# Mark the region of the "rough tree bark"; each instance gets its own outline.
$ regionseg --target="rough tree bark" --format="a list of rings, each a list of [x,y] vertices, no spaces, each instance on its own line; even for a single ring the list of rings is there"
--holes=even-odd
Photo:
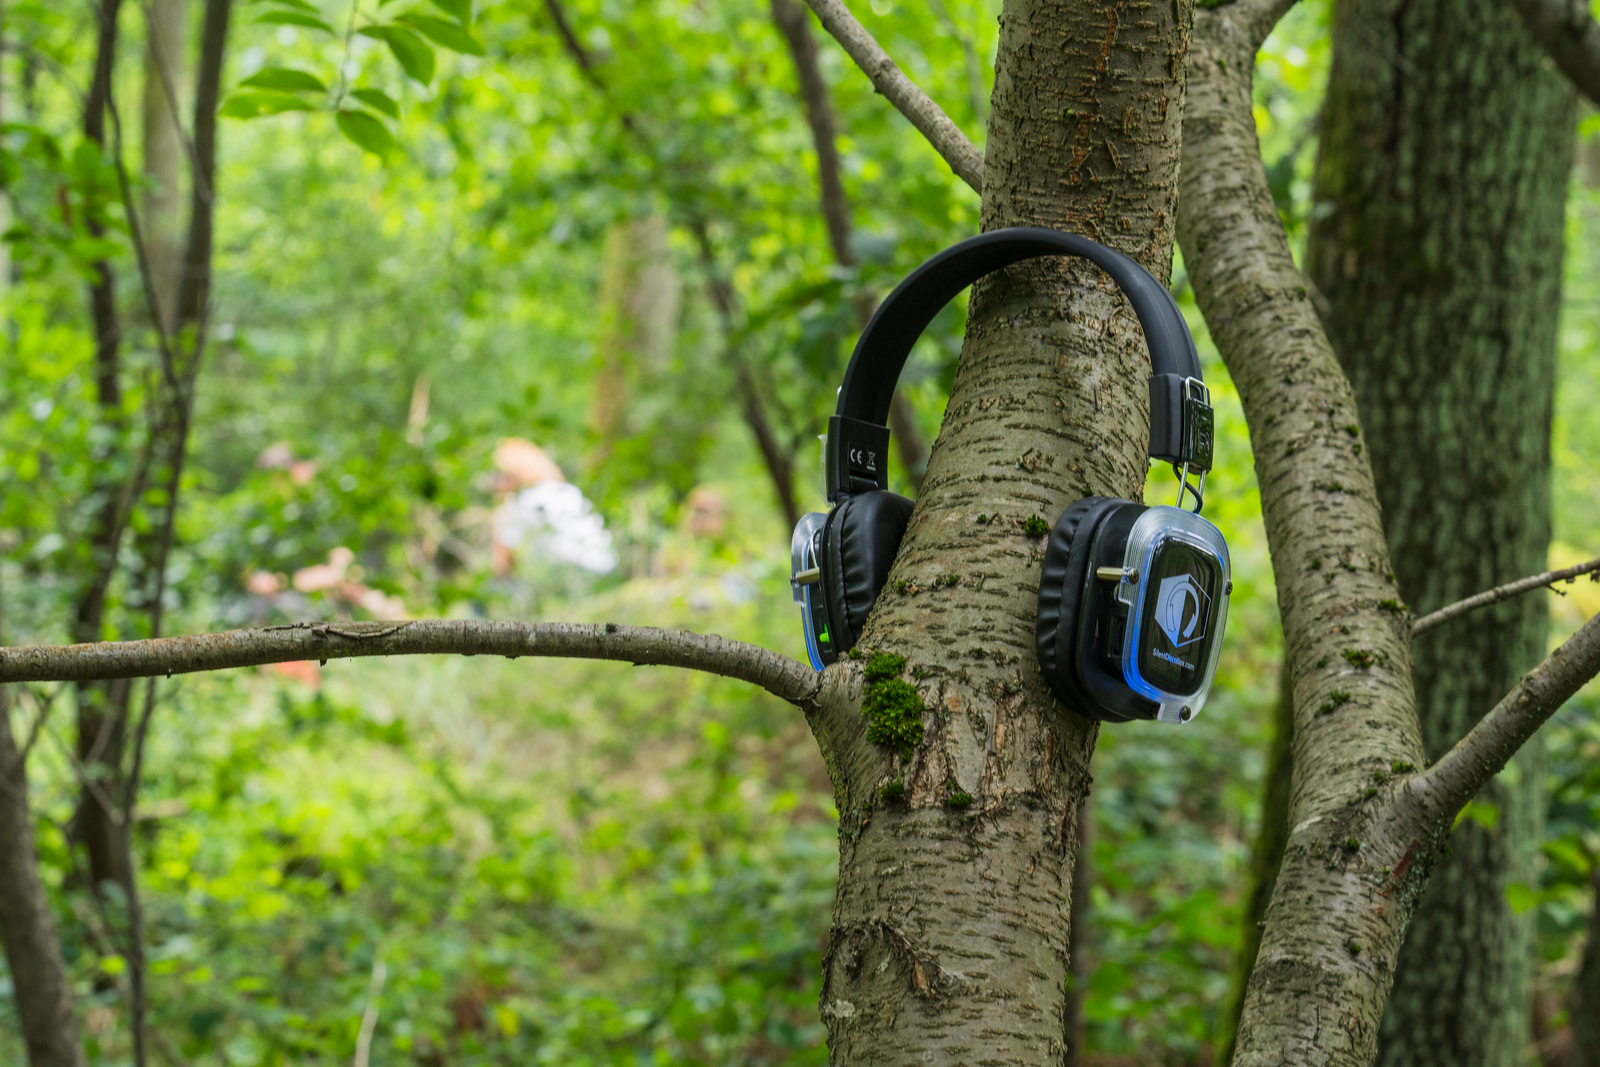
[[[1294,771],[1285,854],[1244,1003],[1234,1064],[1363,1064],[1370,1060],[1409,892],[1421,883],[1427,857],[1406,827],[1379,832],[1389,818],[1382,788],[1395,789],[1390,776],[1422,759],[1409,679],[1409,643],[1388,562],[1376,497],[1349,385],[1340,371],[1288,248],[1260,159],[1250,101],[1255,51],[1289,3],[1241,1],[1197,14],[1188,112],[1185,120],[1179,230],[1197,299],[1239,389],[1250,428],[1285,636],[1285,667],[1294,696]]]
[[[1354,388],[1403,602],[1419,614],[1545,567],[1550,533],[1550,439],[1567,181],[1572,162],[1575,94],[1501,0],[1344,0],[1335,6],[1332,63],[1323,114],[1305,271],[1325,299],[1324,326]],[[1542,747],[1535,738],[1480,797],[1500,812],[1492,828],[1468,819],[1457,828],[1412,922],[1383,1023],[1378,1062],[1386,1067],[1506,1067],[1521,1063],[1529,1037],[1534,916],[1515,914],[1504,897],[1508,884],[1533,884],[1545,796]],[[1547,599],[1526,596],[1445,625],[1413,644],[1413,675],[1426,755],[1440,756],[1546,651]]]
[[[910,758],[866,743],[860,714],[862,662],[847,660],[829,671],[811,721],[834,781],[841,818],[839,883],[824,970],[822,1008],[834,1063],[1058,1063],[1063,1055],[1072,863],[1096,725],[1054,702],[1038,674],[1033,637],[1042,540],[1025,532],[1030,516],[1052,521],[1071,500],[1093,494],[1139,498],[1146,468],[1148,356],[1136,320],[1109,280],[1083,261],[1036,261],[981,282],[972,296],[966,342],[926,480],[885,593],[864,634],[861,651],[905,656],[904,672],[926,706],[924,739]],[[1010,0],[1002,8],[982,218],[984,229],[1027,223],[1076,230],[1117,247],[1163,278],[1170,271],[1189,6],[1180,4]],[[902,782],[904,799],[879,801],[882,786]]]

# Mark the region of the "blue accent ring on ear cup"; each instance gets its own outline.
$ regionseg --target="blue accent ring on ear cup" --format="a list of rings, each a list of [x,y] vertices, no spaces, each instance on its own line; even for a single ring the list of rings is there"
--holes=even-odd
[[[1145,701],[1137,700],[1131,706],[1112,708],[1092,694],[1081,675],[1079,659],[1085,635],[1081,633],[1084,591],[1092,591],[1092,550],[1098,531],[1117,513],[1126,507],[1144,511],[1143,506],[1118,498],[1090,497],[1073,502],[1059,517],[1048,538],[1041,571],[1036,626],[1036,649],[1043,677],[1056,697],[1073,710],[1095,720],[1121,722],[1153,717],[1158,707],[1149,703],[1149,715],[1143,714]]]

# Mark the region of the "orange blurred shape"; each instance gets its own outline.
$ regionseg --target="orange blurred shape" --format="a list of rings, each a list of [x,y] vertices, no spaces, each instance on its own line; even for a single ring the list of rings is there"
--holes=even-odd
[[[320,665],[315,661],[292,661],[265,665],[264,670],[300,683],[314,690],[320,688],[322,681]]]
[[[302,486],[310,482],[317,472],[317,462],[310,460],[304,460],[292,463],[288,467],[290,477],[294,484]]]
[[[716,538],[722,535],[726,527],[726,513],[725,503],[721,495],[705,487],[698,487],[690,493],[687,501],[688,509],[688,524],[691,535],[697,538]]]
[[[544,451],[528,440],[516,438],[504,438],[498,443],[492,459],[497,470],[513,479],[518,487],[527,487],[546,480],[566,481],[559,467]]]
[[[272,596],[282,589],[282,582],[278,575],[262,570],[258,570],[250,575],[245,586],[247,591],[258,596]]]
[[[268,469],[288,469],[294,461],[291,447],[287,442],[279,441],[270,445],[258,455],[256,462],[257,468]]]

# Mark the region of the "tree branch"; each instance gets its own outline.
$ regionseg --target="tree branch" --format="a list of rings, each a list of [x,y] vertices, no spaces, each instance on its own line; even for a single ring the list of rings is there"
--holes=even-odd
[[[1454,603],[1417,619],[1412,626],[1412,639],[1422,634],[1471,611],[1498,603],[1538,588],[1551,586],[1558,581],[1572,582],[1579,576],[1600,571],[1600,558],[1572,567],[1523,578]],[[1590,580],[1600,580],[1599,575]]]
[[[950,166],[953,172],[975,190],[981,193],[984,167],[983,156],[941,108],[916,86],[839,0],[806,0],[823,25],[871,80],[876,90],[887,98],[921,133]]]
[[[1253,49],[1259,49],[1277,24],[1299,0],[1237,0],[1231,5],[1235,17],[1241,19]]]
[[[1508,0],[1523,25],[1562,71],[1591,102],[1600,104],[1600,27],[1585,0]]]
[[[748,682],[805,709],[820,684],[820,673],[786,656],[713,634],[612,624],[532,623],[468,620],[422,620],[406,622],[305,623],[167,638],[59,646],[0,647],[0,681],[80,681],[159,676],[297,661],[422,654],[444,654],[586,658],[688,668]]]
[[[1413,794],[1422,794],[1433,813],[1451,818],[1497,773],[1541,725],[1600,670],[1600,615],[1595,616],[1530,672],[1450,750],[1420,777],[1421,790],[1413,789]]]

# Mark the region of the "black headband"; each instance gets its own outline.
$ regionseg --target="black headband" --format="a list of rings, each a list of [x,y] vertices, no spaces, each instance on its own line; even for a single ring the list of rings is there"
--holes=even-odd
[[[1074,254],[1088,259],[1106,271],[1130,301],[1143,329],[1152,365],[1150,456],[1201,471],[1211,464],[1211,417],[1204,391],[1185,384],[1202,382],[1200,362],[1188,328],[1168,289],[1131,258],[1082,236],[1045,228],[1019,227],[995,230],[964,240],[930,258],[905,278],[881,304],[862,333],[847,368],[835,415],[830,420],[826,459],[828,497],[887,488],[887,420],[893,391],[913,345],[936,314],[957,294],[987,274],[1025,259]]]

